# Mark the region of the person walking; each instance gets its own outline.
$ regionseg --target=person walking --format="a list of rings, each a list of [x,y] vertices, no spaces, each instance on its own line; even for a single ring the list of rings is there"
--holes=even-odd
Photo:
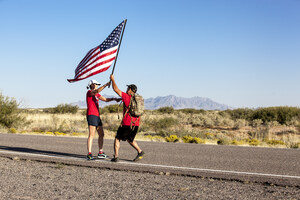
[[[125,141],[125,140],[137,151],[137,155],[134,159],[133,161],[137,161],[142,159],[144,154],[145,154],[143,150],[140,148],[135,140],[135,137],[138,131],[140,121],[140,117],[135,117],[130,115],[128,111],[130,102],[130,100],[135,93],[137,92],[137,88],[136,85],[132,84],[131,85],[127,85],[127,89],[126,93],[122,92],[118,87],[115,81],[114,76],[115,75],[111,74],[110,79],[112,83],[113,90],[122,98],[118,100],[122,100],[124,105],[123,110],[123,117],[121,126],[118,128],[117,133],[115,137],[114,144],[114,157],[110,160],[113,162],[118,162],[119,158],[120,140]]]
[[[108,158],[108,157],[103,151],[103,144],[104,132],[103,130],[101,118],[100,119],[99,105],[98,101],[101,100],[105,102],[109,102],[114,100],[119,101],[117,98],[106,98],[100,95],[99,93],[106,87],[111,83],[109,82],[104,85],[100,87],[98,86],[102,85],[95,80],[90,80],[88,84],[87,89],[89,89],[86,94],[87,112],[87,118],[89,134],[87,142],[87,148],[88,152],[87,157],[88,160],[93,160],[94,158],[92,154],[92,145],[96,130],[97,132],[99,137],[98,138],[98,142],[99,152],[97,157],[101,159]]]

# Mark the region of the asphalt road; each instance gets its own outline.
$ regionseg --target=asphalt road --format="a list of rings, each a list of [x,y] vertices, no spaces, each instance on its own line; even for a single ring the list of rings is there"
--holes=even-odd
[[[121,142],[120,155],[120,163],[113,163],[108,160],[85,161],[87,138],[48,136],[33,135],[13,134],[0,134],[0,156],[7,157],[17,157],[26,159],[65,163],[69,165],[75,165],[86,166],[109,169],[115,169],[122,170],[184,175],[192,176],[213,178],[223,180],[247,181],[279,185],[285,185],[300,186],[300,149],[289,149],[250,147],[225,146],[194,144],[153,142],[138,141],[139,145],[146,153],[143,159],[137,163],[131,161],[136,155],[135,150],[125,142]],[[110,156],[113,156],[113,140],[104,140],[104,152]],[[94,140],[93,149],[93,153],[97,154],[97,140]]]

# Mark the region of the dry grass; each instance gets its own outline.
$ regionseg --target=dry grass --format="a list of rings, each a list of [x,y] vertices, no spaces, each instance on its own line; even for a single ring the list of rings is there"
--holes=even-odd
[[[277,123],[273,123],[266,125],[258,124],[250,126],[248,122],[241,120],[233,120],[227,117],[220,117],[214,111],[203,114],[189,114],[178,112],[167,114],[152,111],[148,111],[142,117],[140,130],[136,140],[157,141],[166,141],[173,142],[170,138],[171,135],[175,135],[179,138],[175,142],[199,143],[229,145],[239,145],[268,146],[284,148],[300,148],[300,139],[299,128],[294,125],[281,125]],[[22,117],[25,117],[29,123],[22,127],[17,129],[7,129],[0,127],[1,132],[40,134],[87,137],[88,133],[86,118],[82,111],[75,114],[51,114],[45,113],[41,112],[22,113]],[[116,132],[121,122],[122,114],[114,113],[106,113],[101,116],[105,133],[105,138],[114,138]],[[192,138],[190,141],[185,138]]]

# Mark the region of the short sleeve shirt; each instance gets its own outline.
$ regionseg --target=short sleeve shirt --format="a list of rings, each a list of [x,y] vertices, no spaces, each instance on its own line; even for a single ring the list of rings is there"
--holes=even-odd
[[[131,121],[132,122],[132,126],[139,126],[140,118],[141,117],[130,117],[129,113],[127,112],[123,119],[122,124],[122,125],[129,126],[131,125]],[[123,114],[125,113],[130,103],[131,95],[130,95],[126,93],[122,92],[122,100],[125,106],[124,107]]]
[[[98,116],[100,115],[99,110],[99,102],[98,104],[99,99],[101,96],[100,94],[96,94],[95,96],[92,95],[92,91],[90,90],[89,90],[86,95],[87,111],[87,115],[93,115]]]

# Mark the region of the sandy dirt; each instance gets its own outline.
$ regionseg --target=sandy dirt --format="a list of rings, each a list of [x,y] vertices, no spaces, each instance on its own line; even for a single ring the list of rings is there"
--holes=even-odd
[[[28,160],[12,159],[0,157],[0,199],[100,199],[300,199],[300,187],[287,187],[264,185],[253,183],[247,183],[199,178],[195,177],[177,176],[165,174],[155,174],[136,172],[111,170],[95,168],[73,166],[69,166],[57,163],[38,162]]]

